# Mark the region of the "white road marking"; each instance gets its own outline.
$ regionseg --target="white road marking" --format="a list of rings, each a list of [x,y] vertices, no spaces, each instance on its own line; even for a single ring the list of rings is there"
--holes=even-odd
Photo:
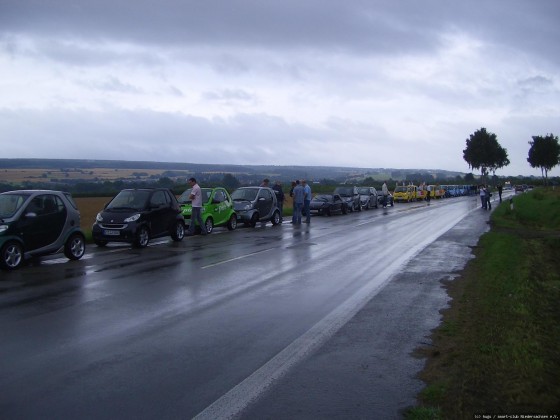
[[[228,263],[234,261],[239,260],[255,255],[270,251],[277,248],[267,248],[269,249],[262,250],[248,254],[222,261],[204,266],[201,267],[201,269],[204,269],[213,267]]]

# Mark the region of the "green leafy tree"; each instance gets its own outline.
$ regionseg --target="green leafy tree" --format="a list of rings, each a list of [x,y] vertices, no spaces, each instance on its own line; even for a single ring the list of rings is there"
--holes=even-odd
[[[222,186],[231,192],[240,186],[240,181],[234,176],[231,174],[227,173],[223,175],[222,182]]]
[[[466,147],[463,151],[463,158],[468,163],[470,168],[475,169],[480,169],[482,177],[483,183],[486,183],[486,177],[491,171],[494,175],[496,170],[510,164],[506,149],[501,147],[495,134],[487,131],[486,128],[481,128],[470,135],[470,138],[466,140]]]
[[[533,141],[529,141],[530,147],[527,160],[532,168],[540,168],[545,186],[548,182],[548,173],[552,168],[560,163],[560,145],[558,141],[558,136],[554,136],[552,133],[545,136],[532,136]]]

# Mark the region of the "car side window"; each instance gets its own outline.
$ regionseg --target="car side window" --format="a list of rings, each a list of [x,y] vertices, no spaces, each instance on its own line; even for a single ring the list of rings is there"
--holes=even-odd
[[[267,201],[270,200],[272,200],[272,195],[269,190],[261,190],[260,194],[259,195],[260,197],[264,197]]]
[[[221,203],[225,201],[226,199],[224,192],[220,190],[219,190],[215,192],[213,200],[217,203]]]
[[[156,191],[152,196],[150,200],[150,205],[154,207],[158,207],[162,206],[167,205],[167,198],[164,191]]]

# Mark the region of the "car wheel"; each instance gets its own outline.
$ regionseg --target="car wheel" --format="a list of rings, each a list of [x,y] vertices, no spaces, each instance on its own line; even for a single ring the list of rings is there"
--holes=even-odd
[[[230,218],[227,224],[227,228],[231,231],[236,229],[237,225],[237,218],[235,214],[233,214]]]
[[[251,227],[255,227],[259,219],[259,217],[257,213],[254,213],[252,216],[250,221],[249,224]]]
[[[68,239],[65,244],[64,249],[64,255],[69,259],[74,260],[78,260],[84,255],[86,246],[85,243],[85,238],[79,233],[73,233]]]
[[[139,248],[143,248],[147,246],[150,240],[148,227],[144,226],[141,226],[137,232],[137,236],[134,242],[134,246],[138,247]]]
[[[213,231],[213,228],[214,226],[212,217],[208,217],[206,220],[205,225],[206,229],[206,233],[209,234]]]
[[[346,214],[348,213],[348,209],[347,206],[342,206],[342,214]]]
[[[1,254],[0,266],[5,269],[11,270],[15,269],[19,267],[23,261],[23,256],[24,254],[22,245],[20,243],[13,241],[8,242],[2,247]]]
[[[185,226],[183,222],[179,221],[177,221],[174,226],[174,228],[171,233],[171,237],[173,241],[177,242],[182,240],[184,238],[185,234]]]
[[[329,217],[331,216],[331,212],[330,208],[325,210],[325,215]]]
[[[280,213],[277,211],[275,211],[271,219],[271,223],[274,225],[278,225],[280,222]]]
[[[94,240],[95,245],[97,245],[99,247],[105,247],[107,245],[108,241],[102,240]]]

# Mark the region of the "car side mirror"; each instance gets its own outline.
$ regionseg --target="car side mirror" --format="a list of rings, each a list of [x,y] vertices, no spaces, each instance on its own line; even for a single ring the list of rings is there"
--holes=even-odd
[[[260,201],[265,201],[265,198],[263,197],[261,197],[257,200]]]
[[[33,212],[29,212],[24,215],[25,219],[26,218],[32,219],[37,217],[37,213]]]

